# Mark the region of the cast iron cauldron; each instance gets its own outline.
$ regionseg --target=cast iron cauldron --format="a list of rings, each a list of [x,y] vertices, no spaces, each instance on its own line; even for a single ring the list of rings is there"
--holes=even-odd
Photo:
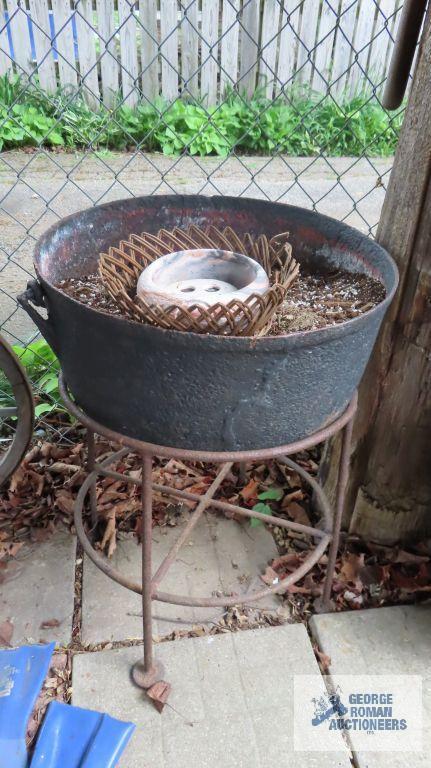
[[[96,421],[124,435],[165,446],[207,451],[248,450],[275,447],[298,440],[329,424],[347,405],[359,383],[385,313],[397,287],[397,271],[393,261],[383,248],[354,229],[323,215],[297,207],[251,199],[178,195],[142,197],[109,203],[67,217],[47,231],[35,247],[35,262],[38,282],[19,298],[59,357],[68,385],[78,404]],[[294,256],[301,263],[321,269],[339,267],[377,277],[386,287],[386,299],[369,312],[336,326],[279,337],[237,338],[168,331],[102,313],[80,304],[53,286],[62,279],[96,272],[99,253],[133,233],[190,225],[232,226],[238,233],[273,234],[290,230]],[[47,306],[49,319],[45,320],[29,302]]]

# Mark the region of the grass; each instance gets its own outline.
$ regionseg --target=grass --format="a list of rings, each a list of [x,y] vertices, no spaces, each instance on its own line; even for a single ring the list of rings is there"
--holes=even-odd
[[[58,93],[48,98],[35,87],[18,78],[5,75],[0,78],[0,151],[28,146],[54,146],[72,149],[92,149],[100,151],[133,149],[137,146],[146,151],[160,151],[167,155],[189,154],[203,156],[213,155],[226,156],[234,149],[238,153],[264,155],[279,153],[300,156],[314,156],[321,151],[328,156],[344,155],[359,156],[366,150],[367,155],[386,156],[393,154],[397,143],[403,110],[390,114],[381,108],[376,100],[359,96],[336,103],[331,98],[292,91],[290,100],[279,98],[272,103],[259,94],[246,101],[233,91],[219,107],[206,108],[203,104],[179,99],[170,105],[159,101],[155,105],[140,104],[134,109],[121,105],[111,110],[102,107],[96,110],[90,108],[79,94]]]

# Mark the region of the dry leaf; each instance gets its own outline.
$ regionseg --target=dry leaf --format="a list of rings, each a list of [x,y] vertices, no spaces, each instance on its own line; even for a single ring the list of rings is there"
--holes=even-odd
[[[24,478],[25,478],[26,472],[22,464],[13,474],[10,481],[9,488],[10,493],[16,493],[16,492],[23,482]]]
[[[294,570],[300,566],[302,562],[302,558],[296,553],[292,552],[277,558],[273,560],[272,564],[272,568],[278,571],[280,569],[286,570],[290,572]]]
[[[393,569],[391,574],[393,583],[400,589],[410,592],[419,592],[421,591],[426,592],[431,591],[431,583],[424,583],[420,573],[413,575],[408,575],[397,569]]]
[[[302,501],[305,497],[304,492],[300,489],[299,489],[286,494],[283,499],[281,506],[283,510],[288,506],[290,502],[297,501]]]
[[[313,649],[320,665],[321,665],[323,672],[326,673],[331,665],[331,658],[317,647],[318,646],[314,645]]]
[[[395,550],[393,560],[392,558],[390,562],[402,564],[408,563],[417,564],[424,562],[429,562],[430,559],[429,556],[416,554],[408,552],[404,550]]]
[[[287,588],[287,592],[291,594],[297,594],[310,595],[311,593],[311,588],[308,586],[300,586],[296,584],[292,584]]]
[[[257,497],[257,491],[259,484],[258,480],[251,479],[248,483],[239,493],[245,501],[249,501],[252,499]]]
[[[53,619],[49,619],[42,621],[40,625],[40,629],[45,629],[54,628],[60,626],[60,621],[55,618],[51,618]]]
[[[278,574],[271,566],[267,566],[265,573],[260,575],[260,577],[265,584],[272,586],[280,582],[280,578]]]
[[[24,542],[15,542],[17,543],[12,543],[0,545],[0,560],[6,557],[14,558],[22,547]]]
[[[80,467],[74,464],[70,464],[58,461],[53,463],[47,468],[49,472],[63,474],[74,474],[79,471]]]
[[[116,516],[115,509],[110,509],[107,515],[107,521],[106,526],[102,540],[100,544],[100,549],[104,550],[106,546],[108,547],[107,554],[111,558],[116,549]]]
[[[14,630],[14,626],[10,619],[6,619],[5,621],[0,624],[0,643],[4,645],[11,646],[11,642]]]
[[[346,582],[347,583],[360,583],[359,575],[361,570],[364,566],[364,554],[357,555],[353,553],[347,553],[342,560],[342,565],[338,579]]]
[[[310,518],[303,507],[295,501],[293,501],[286,506],[285,510],[291,519],[295,522],[304,525],[310,526],[311,524]]]
[[[204,495],[208,488],[211,483],[206,481],[211,479],[208,478],[204,478],[200,481],[192,485],[187,487],[187,491],[194,494],[199,495]]]
[[[70,493],[70,492],[63,490],[55,496],[55,504],[60,510],[66,514],[70,514],[73,512],[74,504],[74,499]]]
[[[158,681],[152,686],[146,692],[148,696],[152,701],[155,707],[160,714],[163,710],[167,702],[171,691],[171,685],[164,681]]]

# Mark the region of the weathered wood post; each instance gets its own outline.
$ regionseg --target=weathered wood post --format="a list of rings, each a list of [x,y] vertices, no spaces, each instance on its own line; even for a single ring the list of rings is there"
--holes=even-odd
[[[426,16],[414,79],[376,238],[393,255],[400,271],[400,284],[360,390],[360,405],[354,431],[354,448],[351,465],[346,522],[348,529],[366,538],[388,543],[430,536],[431,531],[431,5]]]

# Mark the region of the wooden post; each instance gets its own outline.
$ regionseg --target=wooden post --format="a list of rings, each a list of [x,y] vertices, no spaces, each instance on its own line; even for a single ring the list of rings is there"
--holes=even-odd
[[[360,390],[360,406],[355,426],[347,509],[351,514],[350,531],[369,539],[390,543],[430,536],[431,530],[431,167],[431,5],[425,20],[415,74],[405,118],[382,212],[377,239],[394,257],[400,272],[400,286],[390,309]]]

